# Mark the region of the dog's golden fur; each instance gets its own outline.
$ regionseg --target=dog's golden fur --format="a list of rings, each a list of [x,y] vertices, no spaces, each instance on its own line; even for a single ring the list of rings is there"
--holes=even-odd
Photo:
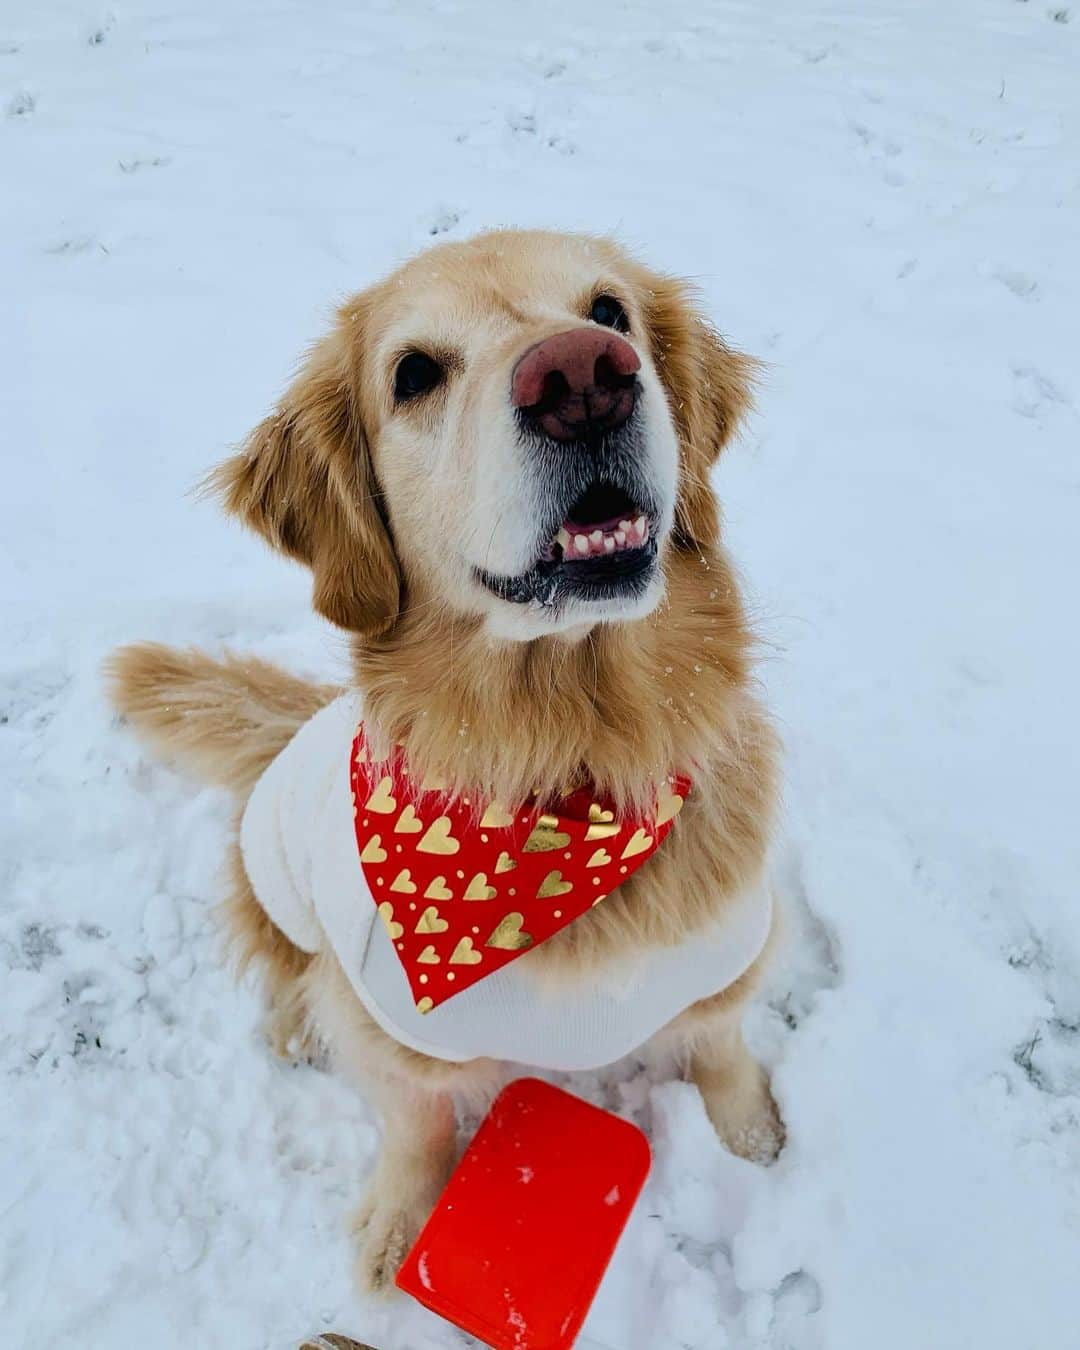
[[[388,411],[367,358],[402,287],[462,290],[464,313],[515,303],[521,270],[568,244],[563,236],[506,232],[434,251],[438,273],[416,262],[346,305],[277,410],[210,480],[230,511],[313,572],[315,608],[353,633],[353,674],[372,727],[403,746],[416,772],[485,798],[512,801],[563,793],[586,768],[601,790],[622,804],[641,803],[672,768],[691,770],[695,788],[666,846],[610,897],[528,956],[526,964],[547,982],[586,979],[603,963],[649,945],[672,945],[722,918],[724,905],[763,872],[777,787],[775,740],[751,686],[752,639],[721,539],[709,469],[749,408],[754,362],[730,349],[699,317],[683,284],[648,272],[607,241],[583,241],[588,258],[616,274],[632,296],[675,423],[680,461],[674,528],[663,558],[665,598],[648,617],[520,642],[493,642],[482,614],[455,605],[411,548],[407,507],[397,511],[380,484],[379,457]],[[369,1019],[332,955],[309,956],[294,947],[261,910],[234,846],[226,915],[239,961],[263,968],[279,1045],[311,1021],[333,1042],[338,1059],[371,1086],[394,1122],[363,1215],[361,1277],[371,1286],[385,1285],[451,1161],[445,1092],[486,1081],[487,1067],[434,1062],[391,1040]],[[339,691],[293,678],[260,662],[143,645],[117,653],[110,684],[118,708],[159,749],[234,791],[241,806],[261,772],[309,717]],[[779,1146],[780,1128],[764,1076],[742,1047],[738,1020],[766,960],[762,957],[734,986],[686,1013],[664,1034],[685,1052],[718,1131],[739,1152],[767,1154]]]
[[[290,741],[300,726],[341,692],[337,687],[304,681],[258,659],[227,654],[215,659],[196,649],[182,650],[147,642],[120,649],[108,662],[109,681],[117,706],[156,750],[181,762],[205,782],[225,787],[245,799],[265,768]]]

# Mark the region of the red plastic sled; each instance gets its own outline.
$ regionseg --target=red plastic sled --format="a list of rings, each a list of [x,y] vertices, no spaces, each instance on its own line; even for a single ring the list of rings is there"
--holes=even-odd
[[[397,1277],[398,1286],[435,1312],[498,1350],[569,1350],[577,1335],[650,1168],[650,1148],[637,1127],[539,1080],[524,1077],[505,1087],[477,1132]]]

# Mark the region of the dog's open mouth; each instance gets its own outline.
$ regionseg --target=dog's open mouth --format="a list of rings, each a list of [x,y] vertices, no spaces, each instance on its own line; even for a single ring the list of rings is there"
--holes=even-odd
[[[599,601],[633,598],[646,590],[657,562],[654,512],[614,483],[597,478],[575,500],[534,566],[522,575],[507,577],[477,569],[477,579],[498,597],[516,603],[535,602],[555,607],[572,599]]]
[[[572,563],[642,548],[649,541],[650,521],[624,490],[615,485],[595,480],[574,503],[547,550],[545,560]]]

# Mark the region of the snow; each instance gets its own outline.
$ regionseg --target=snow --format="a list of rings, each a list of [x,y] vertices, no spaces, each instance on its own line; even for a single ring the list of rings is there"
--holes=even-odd
[[[100,696],[99,661],[125,638],[236,644],[303,670],[341,673],[345,644],[310,616],[307,581],[190,495],[197,478],[262,416],[334,301],[423,244],[501,222],[613,230],[658,265],[693,276],[723,330],[771,364],[757,421],[717,472],[734,549],[767,645],[762,676],[790,748],[782,885],[794,915],[788,960],[751,1030],[774,1072],[790,1138],[779,1164],[763,1172],[722,1153],[694,1090],[636,1062],[568,1084],[649,1130],[657,1164],[586,1327],[592,1344],[614,1350],[907,1350],[1064,1350],[1073,1345],[1080,1236],[1080,921],[1077,917],[1077,623],[1080,11],[1035,0],[799,0],[515,4],[462,0],[370,4],[245,0],[38,0],[0,14],[0,145],[5,519],[0,702],[0,1333],[5,1346],[291,1347],[306,1333],[338,1329],[386,1350],[452,1350],[462,1337],[414,1304],[368,1305],[351,1291],[345,1218],[372,1163],[373,1114],[332,1076],[275,1062],[259,1037],[257,999],[221,969],[212,908],[230,804],[153,764],[114,721]]]

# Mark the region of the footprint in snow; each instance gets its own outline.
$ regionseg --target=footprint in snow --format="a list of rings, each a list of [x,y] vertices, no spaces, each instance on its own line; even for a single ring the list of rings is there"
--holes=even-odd
[[[36,108],[36,98],[29,91],[19,91],[8,102],[5,109],[6,116],[10,118],[25,118],[31,116]]]
[[[21,963],[30,970],[39,971],[48,960],[58,957],[62,954],[57,938],[55,929],[49,928],[35,922],[26,925],[21,931],[19,940]]]
[[[171,156],[157,156],[149,158],[134,157],[130,159],[117,161],[121,172],[127,174],[133,174],[147,168],[165,167],[172,162]]]
[[[116,23],[115,16],[109,13],[101,22],[92,24],[86,33],[86,43],[92,47],[98,47],[104,44],[107,40]]]
[[[777,964],[777,980],[768,997],[768,1007],[788,1031],[794,1031],[811,1012],[818,992],[838,985],[842,977],[838,943],[826,922],[816,913],[802,848],[796,840],[791,840],[779,859],[774,874],[774,890],[790,937],[781,960]]]
[[[510,110],[507,114],[507,123],[510,129],[515,135],[535,137],[537,133],[537,122],[534,114]]]
[[[1032,365],[1016,365],[1011,368],[1014,379],[1013,410],[1025,418],[1041,420],[1055,405],[1068,405],[1070,400],[1067,394],[1048,377]]]
[[[577,145],[558,132],[541,134],[536,114],[510,110],[507,114],[507,123],[513,136],[521,138],[530,138],[550,149],[565,155],[574,155],[577,151]]]
[[[779,1287],[774,1300],[777,1315],[786,1314],[808,1315],[818,1312],[822,1305],[822,1292],[818,1280],[806,1270],[801,1269],[786,1276]]]
[[[1029,275],[1023,272],[1006,268],[998,268],[991,273],[992,278],[1003,286],[1019,299],[1024,300],[1031,300],[1035,298],[1039,290],[1037,281]]]
[[[44,252],[56,256],[72,256],[88,252],[97,247],[103,251],[107,251],[93,235],[78,235],[59,239],[55,242],[45,246]]]
[[[877,133],[863,123],[852,120],[849,124],[850,129],[857,138],[871,160],[883,164],[882,179],[889,187],[904,187],[909,179],[895,162],[904,152],[904,145],[892,137]]]
[[[445,209],[436,213],[429,221],[427,225],[427,233],[432,236],[438,236],[450,233],[460,222],[462,217],[461,213],[452,209]]]
[[[839,49],[834,45],[831,45],[809,51],[798,48],[791,49],[808,64],[818,65],[822,63]]]

